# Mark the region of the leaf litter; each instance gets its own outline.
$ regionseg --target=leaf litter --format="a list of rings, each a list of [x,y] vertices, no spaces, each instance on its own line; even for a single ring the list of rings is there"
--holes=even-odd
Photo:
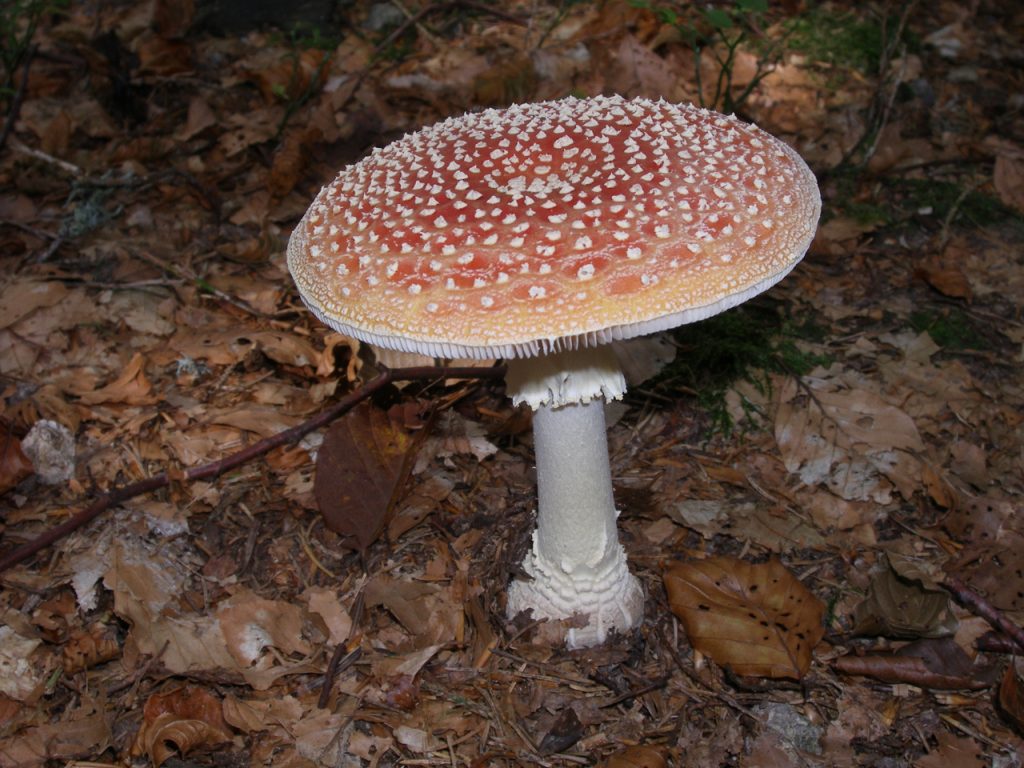
[[[5,267],[0,292],[2,553],[68,517],[94,494],[170,470],[175,479],[157,494],[135,498],[3,576],[0,598],[0,765],[186,759],[202,765],[644,765],[1021,765],[1019,671],[985,644],[984,623],[948,597],[943,581],[952,573],[994,608],[1019,621],[1024,584],[1019,516],[1022,487],[1021,136],[1012,70],[1014,10],[965,8],[950,2],[908,12],[906,36],[890,38],[898,20],[879,28],[872,68],[862,69],[833,30],[827,59],[792,30],[873,29],[867,10],[782,4],[748,27],[733,72],[737,99],[769,42],[783,54],[738,110],[802,151],[821,178],[827,213],[809,256],[774,293],[780,312],[823,329],[795,346],[828,362],[773,366],[760,389],[740,380],[725,399],[738,431],[713,432],[690,383],[673,376],[673,336],[620,352],[630,370],[631,396],[610,422],[613,469],[626,549],[649,594],[643,630],[587,652],[565,653],[546,626],[509,626],[501,597],[529,542],[534,487],[528,420],[488,384],[391,388],[361,412],[210,482],[176,478],[307,418],[369,377],[375,351],[323,328],[300,309],[282,261],[285,239],[317,188],[374,145],[466,109],[581,93],[615,92],[679,100],[699,98],[688,26],[709,34],[699,8],[666,3],[413,4],[391,40],[368,21],[392,4],[352,5],[333,38],[265,30],[230,39],[206,31],[170,2],[94,9],[73,2],[41,23],[19,114],[0,160],[0,239]],[[48,419],[72,433],[71,478],[52,485],[16,452],[31,428]],[[691,621],[701,602],[671,600],[683,572],[685,590],[717,594],[715,621],[752,614],[774,627],[766,642],[741,620],[731,629]],[[776,603],[805,594],[800,653]],[[712,56],[700,58],[704,87],[718,75]],[[407,412],[426,403],[436,415],[427,427]],[[717,563],[723,593],[705,571]]]

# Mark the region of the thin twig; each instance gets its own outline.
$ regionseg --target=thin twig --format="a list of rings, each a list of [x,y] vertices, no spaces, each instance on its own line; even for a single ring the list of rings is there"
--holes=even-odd
[[[356,594],[350,614],[350,627],[346,640],[337,645],[328,666],[318,701],[318,708],[327,709],[334,681],[338,675],[358,660],[361,654],[361,648],[356,641],[359,636],[365,607],[365,581]]]
[[[501,366],[488,368],[424,366],[398,369],[388,369],[339,401],[305,422],[259,441],[236,453],[205,465],[188,469],[181,475],[164,472],[146,479],[105,493],[90,505],[28,543],[16,548],[0,557],[0,574],[24,561],[88,523],[107,510],[137,496],[167,487],[174,480],[211,480],[280,446],[296,442],[307,434],[327,425],[392,382],[401,381],[427,380],[501,378],[506,370]]]
[[[10,139],[10,145],[13,150],[54,166],[76,177],[82,176],[84,172],[82,168],[74,164],[56,157],[40,150],[29,147],[15,138]]]
[[[150,264],[183,280],[193,283],[202,291],[209,293],[215,298],[231,305],[251,315],[261,318],[267,318],[266,314],[254,308],[247,302],[239,298],[230,295],[218,289],[186,266],[179,266],[142,251],[136,251],[134,255]]]
[[[418,25],[421,20],[430,14],[451,9],[460,6],[491,15],[522,26],[528,26],[528,20],[519,17],[504,11],[469,0],[452,0],[452,1],[428,5],[418,11],[407,16],[404,22],[389,34],[374,50],[371,60],[387,49],[392,43],[406,33],[411,26]]]
[[[27,89],[30,67],[39,46],[31,45],[25,55],[24,66],[21,81],[12,101],[0,136],[0,150],[1,152],[19,116],[20,110]]]
[[[972,184],[966,185],[961,191],[944,218],[939,239],[938,252],[943,253],[950,240],[952,223],[956,216],[959,212],[963,203],[969,195],[981,186],[982,182],[977,181]]]
[[[619,695],[608,701],[597,704],[599,709],[609,708],[627,700],[636,698],[642,695],[662,688],[666,686],[669,680],[669,676],[663,676],[637,689],[627,691]]]

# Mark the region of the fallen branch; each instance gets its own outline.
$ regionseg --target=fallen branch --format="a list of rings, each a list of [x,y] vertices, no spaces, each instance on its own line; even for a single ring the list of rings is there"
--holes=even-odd
[[[1017,653],[1024,653],[1024,629],[1009,619],[998,609],[956,577],[947,576],[941,584],[964,607],[974,614],[984,619],[997,630],[1007,636],[1017,648]]]
[[[166,487],[174,480],[209,480],[246,463],[280,446],[296,442],[307,434],[327,425],[389,384],[397,381],[502,378],[506,370],[501,366],[487,368],[423,366],[397,369],[388,369],[307,421],[257,442],[238,452],[217,461],[189,469],[180,475],[164,472],[152,477],[105,493],[90,505],[33,540],[7,553],[0,557],[0,574],[22,562],[93,520],[105,511],[137,496]]]

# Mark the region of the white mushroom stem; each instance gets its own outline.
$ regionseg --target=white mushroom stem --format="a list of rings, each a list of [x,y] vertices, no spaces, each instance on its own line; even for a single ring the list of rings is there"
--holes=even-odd
[[[607,445],[604,398],[621,398],[626,385],[614,355],[606,346],[595,349],[560,353],[535,360],[513,360],[507,380],[514,403],[527,402],[535,408],[534,429],[538,490],[538,526],[533,536],[533,547],[522,565],[531,579],[512,583],[507,604],[510,617],[528,609],[535,618],[564,619],[579,614],[587,620],[586,626],[569,629],[566,640],[570,648],[601,644],[613,628],[622,631],[636,626],[642,617],[643,597],[639,582],[629,573],[624,548],[619,544]]]

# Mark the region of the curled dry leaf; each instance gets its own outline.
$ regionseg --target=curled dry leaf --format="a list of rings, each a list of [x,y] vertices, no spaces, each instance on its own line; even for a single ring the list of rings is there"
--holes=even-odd
[[[231,735],[224,720],[221,701],[204,689],[190,685],[164,693],[151,695],[146,701],[143,711],[143,722],[130,751],[133,756],[148,755],[154,766],[159,766],[176,753],[183,755],[205,747],[209,748],[231,740]]]
[[[643,746],[633,746],[625,749],[611,756],[606,760],[599,764],[598,768],[666,768],[667,763],[662,750]]]
[[[119,657],[122,651],[113,627],[97,622],[86,629],[73,631],[62,649],[62,663],[65,675],[71,675]]]
[[[943,690],[964,689],[977,690],[987,688],[995,682],[996,672],[994,667],[974,664],[952,638],[918,640],[905,646],[894,652],[851,655],[838,658],[833,663],[834,668],[846,674],[868,676],[891,683],[905,683],[924,688]]]
[[[824,604],[776,559],[762,564],[751,564],[735,558],[722,556],[670,566],[664,577],[671,610],[681,619],[692,647],[741,676],[802,678],[809,668],[813,649],[824,634],[822,623]]]
[[[201,720],[187,720],[170,713],[164,713],[140,730],[133,749],[134,756],[148,755],[154,766],[160,766],[175,754],[184,755],[205,747],[213,747],[230,740],[230,735]]]

